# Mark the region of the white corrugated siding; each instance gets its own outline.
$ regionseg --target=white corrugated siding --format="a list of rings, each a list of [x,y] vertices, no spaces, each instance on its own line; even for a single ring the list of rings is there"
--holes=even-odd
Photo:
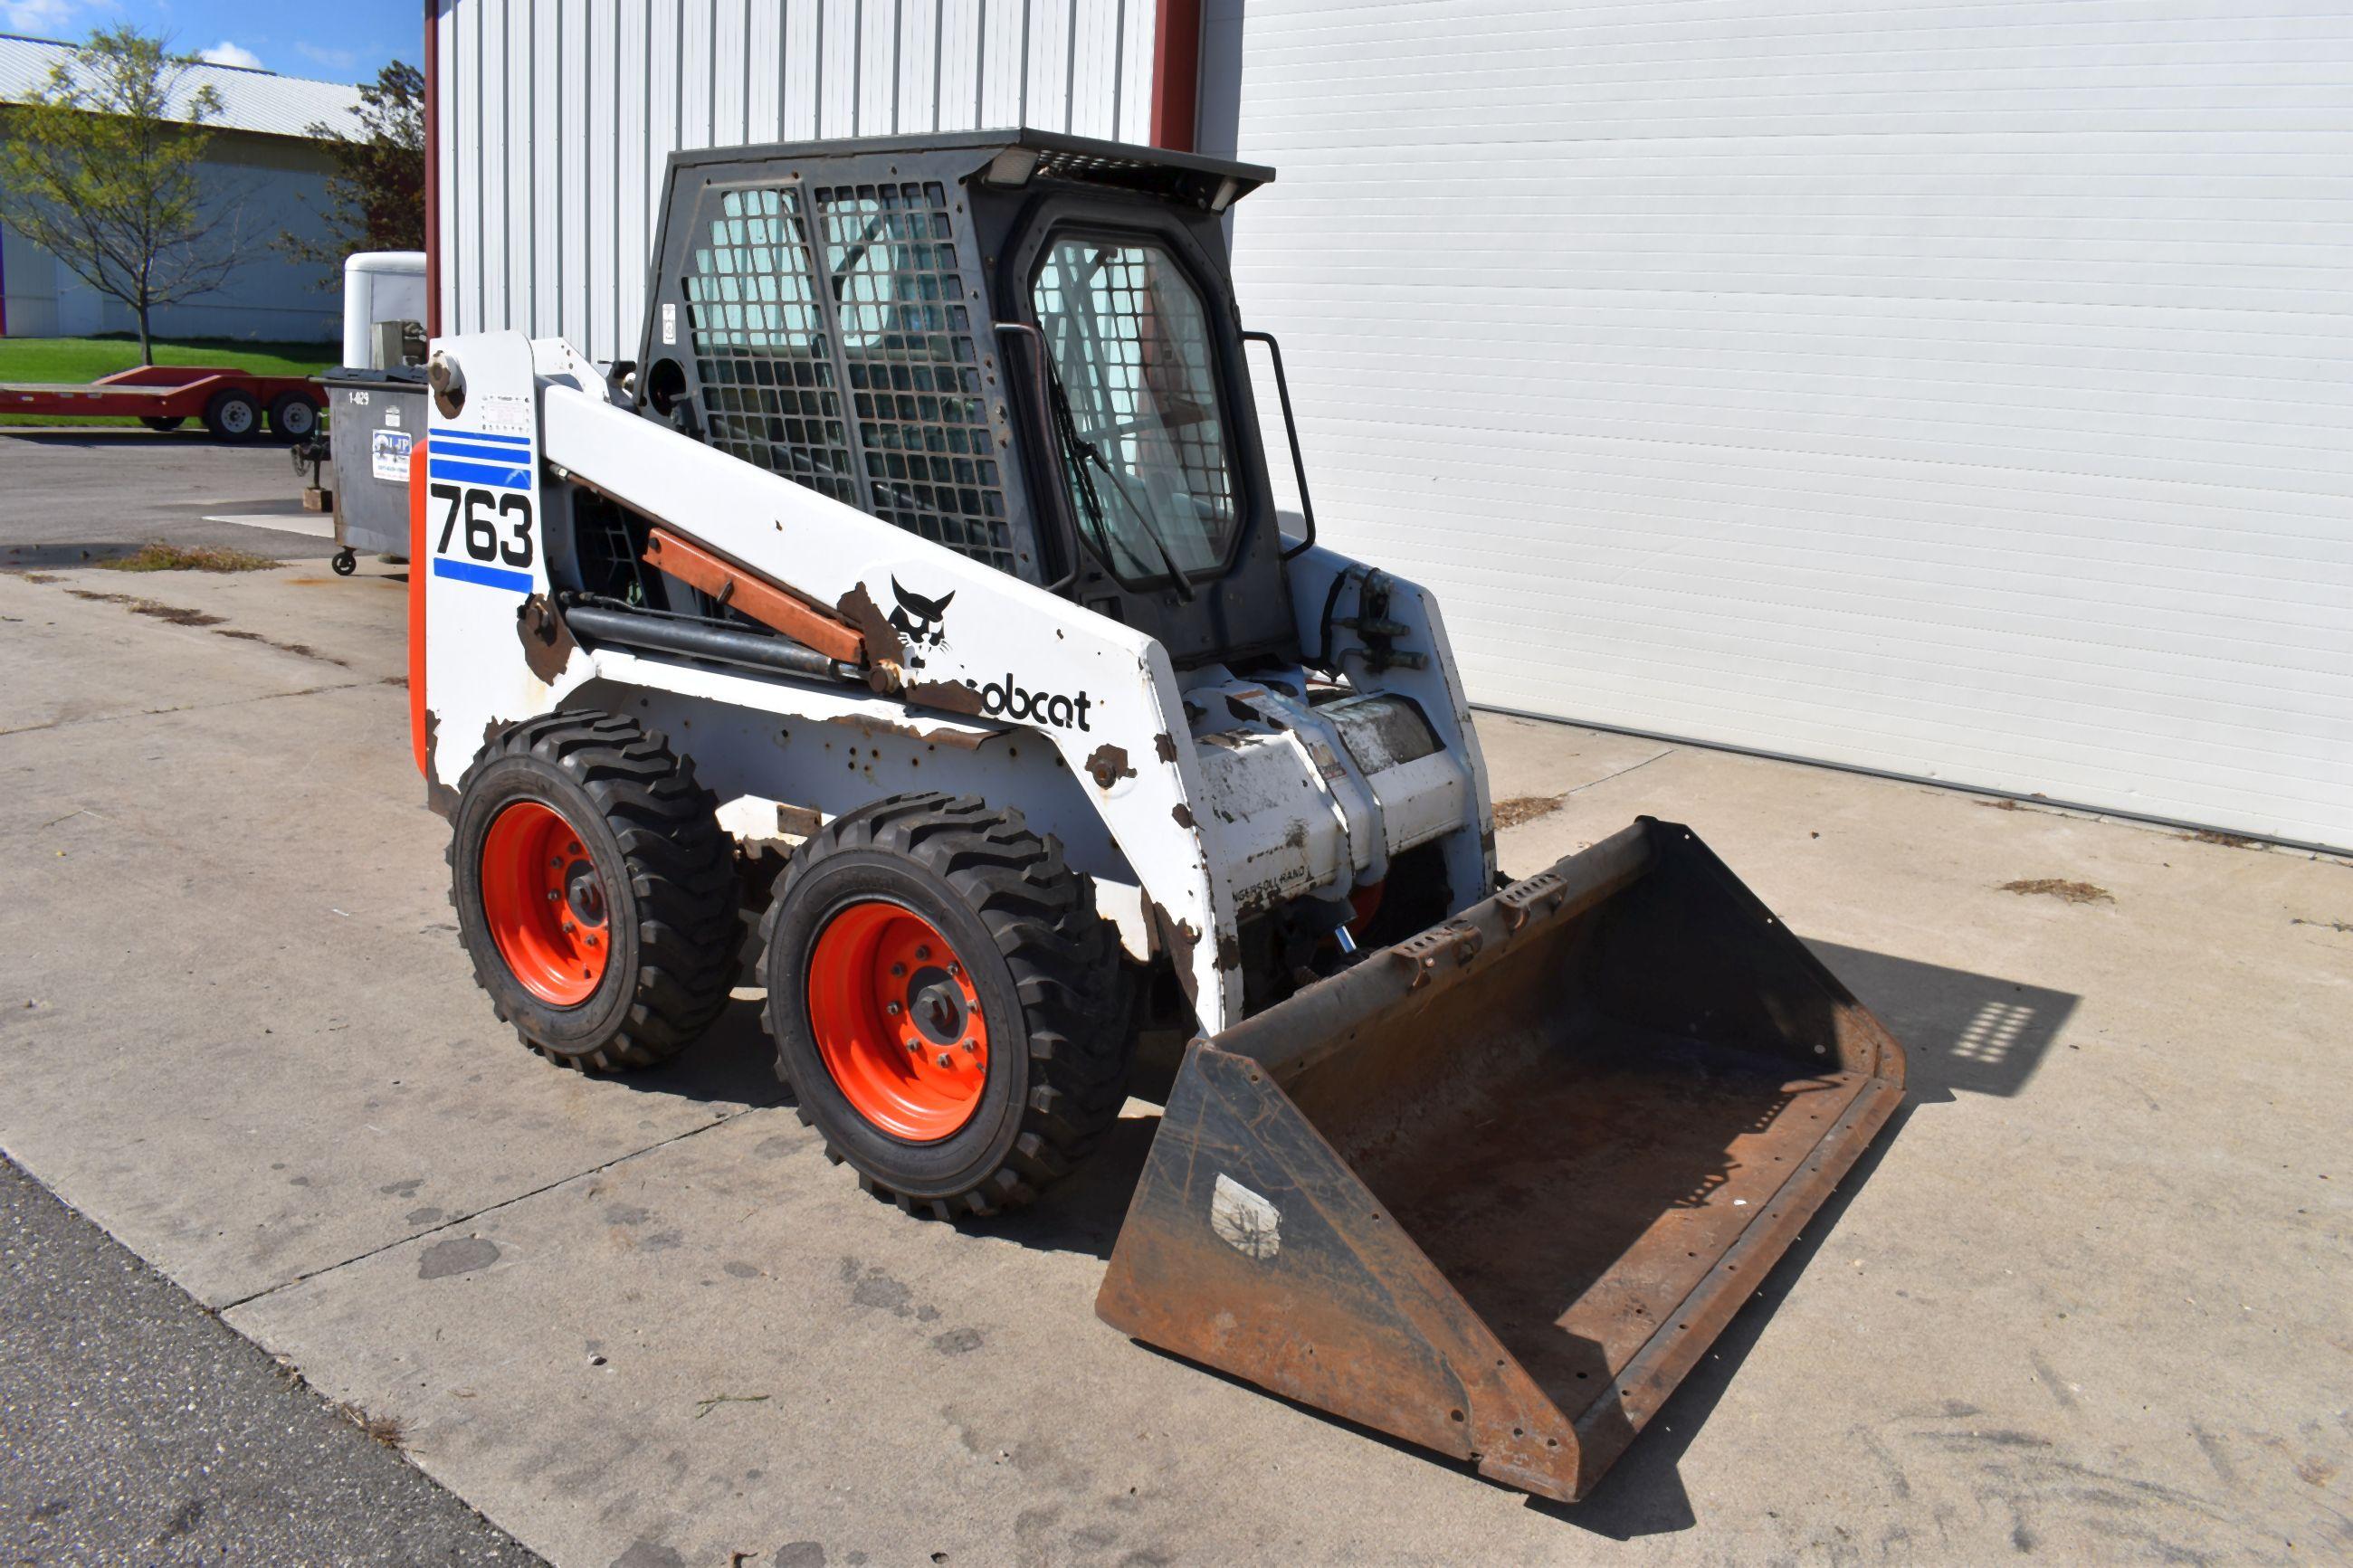
[[[666,156],[673,149],[1022,124],[1123,141],[1148,141],[1155,0],[439,0],[436,19],[442,330],[455,333],[503,326],[567,336],[597,359],[632,357],[638,353],[646,271]]]
[[[1236,272],[1246,318],[1282,334],[1325,536],[1440,588],[1475,699],[1483,703],[2340,847],[2353,846],[2353,23],[2346,5],[2126,1],[1823,6],[1808,0],[1646,0],[1611,5],[1231,0],[1210,8],[1207,59],[1241,58],[1238,153],[1281,171],[1234,218]]]

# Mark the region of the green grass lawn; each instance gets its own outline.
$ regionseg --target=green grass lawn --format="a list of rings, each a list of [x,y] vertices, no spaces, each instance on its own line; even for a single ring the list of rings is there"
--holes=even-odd
[[[110,335],[91,338],[0,338],[0,383],[86,383],[141,363],[136,337]],[[249,342],[227,340],[156,341],[153,353],[156,363],[241,368],[256,374],[311,375],[335,364],[341,356],[339,343]],[[0,426],[136,426],[136,420],[125,417],[77,416],[59,418],[32,415],[0,415]]]

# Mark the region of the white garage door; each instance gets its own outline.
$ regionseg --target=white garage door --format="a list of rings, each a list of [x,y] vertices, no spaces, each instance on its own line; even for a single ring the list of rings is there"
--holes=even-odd
[[[1439,589],[1479,702],[2332,846],[2353,846],[2353,25],[2345,6],[2149,1],[1823,6],[1811,0],[1692,0],[1567,5],[1250,0],[1211,8],[1207,59],[1240,59],[1238,151],[1281,174],[1235,215],[1236,267],[1245,316],[1282,336],[1325,537]]]

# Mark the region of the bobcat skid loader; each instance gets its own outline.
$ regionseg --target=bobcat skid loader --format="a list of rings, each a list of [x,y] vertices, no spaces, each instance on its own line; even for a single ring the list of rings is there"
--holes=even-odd
[[[1666,1398],[1899,1102],[1903,1056],[1882,1027],[1684,827],[1645,818],[1536,876],[1499,889],[1482,763],[1436,604],[1416,585],[1317,542],[1312,512],[1278,518],[1248,354],[1282,381],[1273,341],[1240,325],[1219,225],[1269,170],[1023,131],[687,153],[670,161],[639,357],[612,376],[563,342],[490,332],[436,342],[426,460],[412,468],[414,739],[432,803],[452,821],[453,898],[480,981],[533,1050],[592,1071],[651,1064],[689,1044],[752,966],[799,1114],[871,1192],[914,1214],[964,1221],[1023,1204],[1082,1157],[1120,1114],[1141,1040],[1180,1042],[1163,1114],[1098,1304],[1125,1333],[1563,1500],[1580,1497]]]

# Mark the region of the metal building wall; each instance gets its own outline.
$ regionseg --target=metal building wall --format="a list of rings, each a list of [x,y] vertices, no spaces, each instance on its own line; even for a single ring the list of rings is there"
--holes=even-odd
[[[1519,0],[1211,0],[1204,42],[1204,149],[1223,145],[1218,85],[1239,67],[1238,154],[1281,172],[1233,216],[1234,266],[1244,316],[1282,334],[1325,537],[1440,589],[1475,701],[2342,847],[2353,843],[2353,16],[2343,0],[2256,0],[2205,7],[2157,0],[1934,0],[1839,7],[1808,0],[1663,0],[1550,8]]]
[[[445,333],[508,327],[569,338],[597,359],[633,358],[638,351],[647,265],[666,157],[674,149],[1022,124],[1134,142],[1149,141],[1155,0],[435,0],[431,49],[437,159],[439,322]]]

